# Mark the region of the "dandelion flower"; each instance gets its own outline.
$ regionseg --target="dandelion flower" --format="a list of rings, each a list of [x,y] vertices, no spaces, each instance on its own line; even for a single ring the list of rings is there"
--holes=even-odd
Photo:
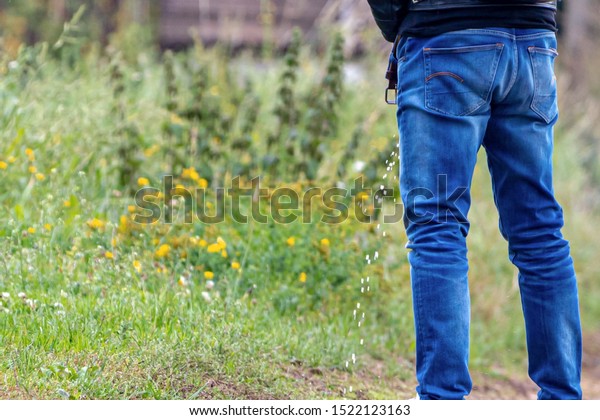
[[[224,251],[221,251],[221,255],[223,258],[227,258],[228,254],[226,250],[222,250]]]
[[[196,170],[192,167],[188,168],[183,169],[182,174],[182,178],[186,179],[190,179],[194,181],[199,181],[200,177]]]
[[[214,244],[210,244],[207,248],[207,251],[210,253],[217,253],[221,251],[221,245],[216,243],[212,243]]]
[[[30,173],[35,174],[37,172],[37,168],[35,166],[31,165],[28,169]]]
[[[135,212],[137,207],[134,205],[129,205],[127,208],[129,213],[133,213]]]
[[[198,186],[202,189],[206,189],[208,186],[208,182],[207,180],[203,178],[199,178],[197,181]]]
[[[171,249],[170,245],[166,244],[163,244],[156,250],[155,255],[158,258],[163,258],[169,255]]]
[[[291,247],[295,246],[296,238],[292,236],[286,240],[287,245]]]
[[[114,254],[110,251],[106,251],[104,255],[107,259],[112,259],[110,260],[114,259]]]
[[[235,261],[231,263],[231,268],[235,270],[239,270],[241,266],[239,262]]]
[[[8,163],[12,163],[16,162],[16,157],[12,156],[10,156],[8,158],[7,157]]]
[[[106,223],[106,222],[96,218],[94,218],[87,221],[87,226],[93,230],[99,230],[105,227]]]
[[[138,186],[143,187],[150,185],[150,181],[148,179],[144,177],[139,177],[137,181]]]
[[[71,201],[69,200],[65,200],[63,201],[63,205],[66,209],[67,208],[71,207]]]
[[[38,181],[42,181],[45,180],[46,176],[42,173],[36,173],[35,176]]]
[[[325,247],[329,247],[330,246],[330,242],[329,239],[325,238],[322,238],[320,242],[321,246],[325,248]]]
[[[134,260],[133,262],[133,266],[135,270],[137,273],[141,273],[142,269],[142,265],[140,261],[138,260]]]
[[[299,281],[303,283],[305,283],[307,279],[307,274],[305,272],[301,272],[299,277]]]
[[[214,277],[214,273],[211,271],[205,271],[204,274],[205,279],[210,280],[212,280]]]
[[[34,151],[30,148],[26,148],[25,151],[25,152],[27,156],[30,161],[34,161],[35,159],[35,155]]]
[[[48,231],[51,231],[52,229],[52,225],[50,223],[46,223],[45,225],[44,223],[44,229]]]
[[[5,161],[0,161],[0,170],[5,170],[7,169],[8,165]]]
[[[36,230],[37,229],[33,227],[29,227],[27,231],[31,234],[35,234]]]
[[[198,243],[199,246],[205,248],[203,247],[207,247],[208,244],[206,240],[202,239],[200,239]]]

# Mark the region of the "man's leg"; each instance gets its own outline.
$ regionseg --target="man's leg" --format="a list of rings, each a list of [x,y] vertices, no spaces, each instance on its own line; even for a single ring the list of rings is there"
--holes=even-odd
[[[580,377],[581,365],[581,336],[576,279],[568,243],[561,235],[563,220],[562,209],[554,198],[552,179],[553,126],[557,118],[556,99],[556,86],[552,67],[556,45],[553,32],[537,38],[531,35],[540,31],[522,30],[517,32],[518,75],[511,90],[501,102],[492,106],[492,115],[484,141],[493,184],[495,201],[499,211],[501,232],[508,241],[511,261],[518,267],[522,305],[525,316],[530,376],[541,388],[538,397],[544,399],[581,399]]]
[[[470,204],[469,191],[477,153],[482,141],[489,114],[488,98],[498,65],[501,49],[489,36],[482,39],[466,34],[459,35],[445,34],[438,37],[402,39],[399,48],[399,70],[398,121],[400,136],[400,175],[401,193],[405,208],[404,218],[408,241],[416,336],[417,391],[421,399],[462,399],[471,392],[472,384],[468,369],[470,309],[466,239],[469,227],[467,216]]]

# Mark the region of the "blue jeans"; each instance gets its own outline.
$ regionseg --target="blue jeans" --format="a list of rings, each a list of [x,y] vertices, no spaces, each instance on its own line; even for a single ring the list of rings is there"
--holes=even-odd
[[[540,388],[539,399],[581,399],[581,336],[577,284],[568,242],[562,237],[563,213],[554,196],[552,181],[553,126],[558,116],[553,66],[556,55],[556,39],[553,32],[536,29],[487,28],[463,30],[425,38],[402,37],[397,47],[398,69],[398,123],[400,135],[400,187],[405,210],[404,219],[408,241],[416,336],[417,391],[421,399],[462,399],[471,392],[472,384],[468,369],[470,309],[466,239],[469,229],[467,215],[471,203],[470,188],[478,151],[481,146],[485,148],[502,235],[508,242],[510,260],[517,267],[522,306],[525,320],[530,377]]]

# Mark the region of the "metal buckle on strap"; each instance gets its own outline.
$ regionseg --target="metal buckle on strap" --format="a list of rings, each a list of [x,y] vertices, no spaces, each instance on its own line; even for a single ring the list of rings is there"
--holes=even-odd
[[[388,81],[388,86],[385,91],[385,102],[390,105],[396,105],[397,103],[398,82],[397,77],[398,64],[398,60],[396,56],[396,52],[400,38],[400,35],[398,35],[393,43],[392,50],[389,57],[389,61],[385,77]],[[393,92],[393,96],[390,98],[392,92]]]

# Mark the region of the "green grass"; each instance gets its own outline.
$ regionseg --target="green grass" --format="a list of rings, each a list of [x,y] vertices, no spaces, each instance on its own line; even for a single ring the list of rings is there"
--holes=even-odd
[[[228,63],[213,50],[176,56],[178,108],[193,100],[185,61],[205,63],[209,71],[207,108],[220,111],[218,124],[205,120],[200,125],[167,110],[163,67],[152,54],[142,51],[137,62],[122,63],[124,91],[115,95],[108,59],[92,52],[70,64],[29,48],[15,62],[4,56],[0,66],[0,166],[0,292],[7,293],[0,308],[0,398],[11,398],[388,398],[411,397],[414,344],[408,267],[402,223],[379,227],[350,221],[333,226],[322,223],[236,223],[229,218],[217,225],[172,223],[141,227],[132,222],[133,199],[121,181],[124,169],[158,187],[162,175],[170,173],[169,149],[195,131],[221,139],[210,145],[220,151],[213,160],[193,155],[189,164],[216,186],[220,169],[225,168],[223,183],[241,158],[230,143],[242,133],[250,93],[259,99],[258,119],[250,134],[257,159],[266,153],[266,141],[277,121],[273,109],[281,64],[273,61],[265,71],[247,57]],[[514,269],[508,261],[506,246],[499,233],[485,165],[479,165],[475,176],[469,240],[473,307],[472,368],[494,374],[523,370],[525,363],[524,330]],[[380,180],[386,168],[380,156],[395,133],[394,110],[381,104],[379,75],[365,62],[368,78],[346,86],[337,112],[338,128],[322,138],[326,153],[319,163],[318,180],[310,182],[284,166],[266,182],[302,191],[310,185],[332,186],[336,180],[335,170],[352,136],[360,135],[353,160],[365,160]],[[556,145],[556,190],[567,217],[566,236],[570,239],[579,275],[584,327],[594,329],[600,319],[599,261],[600,244],[593,229],[600,217],[585,205],[590,192],[569,127],[559,127]],[[298,142],[308,135],[311,94],[323,75],[323,64],[302,54],[296,96],[300,117]],[[243,81],[232,86],[226,72],[241,67],[253,88],[248,92]],[[196,181],[177,172],[175,181],[191,187]],[[364,257],[377,251],[381,257],[368,266]],[[352,172],[350,161],[345,182],[361,173]],[[132,150],[118,154],[124,144],[133,145]],[[209,252],[209,245],[217,244],[218,252]],[[213,273],[213,289],[207,279]],[[364,310],[365,321],[357,326]]]

